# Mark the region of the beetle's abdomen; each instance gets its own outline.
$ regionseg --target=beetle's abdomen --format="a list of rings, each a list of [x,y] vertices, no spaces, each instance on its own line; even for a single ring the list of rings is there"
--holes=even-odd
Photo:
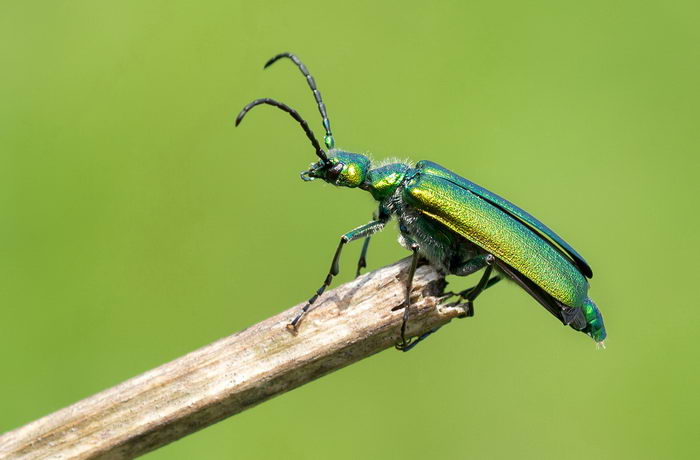
[[[563,304],[574,307],[583,307],[587,297],[588,283],[584,277],[567,258],[522,223],[514,219],[501,210],[467,190],[443,178],[427,174],[417,174],[404,186],[403,197],[406,202],[422,213],[436,220],[478,246],[491,253],[513,267]]]
[[[598,343],[602,343],[605,339],[607,335],[602,316],[597,306],[591,298],[587,298],[583,309],[587,323],[586,329],[584,331]]]
[[[444,274],[456,274],[454,269],[461,266],[478,255],[482,251],[472,243],[441,223],[411,207],[406,208],[399,205],[394,208],[399,224],[399,229],[403,237],[418,243],[420,254],[428,260],[433,266]],[[405,244],[405,239],[400,243],[410,250],[410,246]]]

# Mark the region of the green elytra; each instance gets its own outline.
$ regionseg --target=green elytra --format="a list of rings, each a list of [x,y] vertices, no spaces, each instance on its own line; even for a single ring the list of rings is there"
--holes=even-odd
[[[606,335],[602,315],[588,293],[589,285],[586,278],[592,277],[592,271],[586,261],[567,243],[547,226],[514,204],[435,163],[423,160],[415,164],[392,163],[374,167],[367,156],[335,149],[325,106],[313,78],[300,60],[294,54],[282,53],[267,61],[265,68],[281,58],[289,58],[298,66],[313,91],[323,122],[327,152],[322,149],[305,120],[295,111],[284,104],[268,98],[256,100],[245,106],[236,119],[237,126],[248,111],[259,104],[273,105],[288,113],[300,123],[320,159],[300,175],[306,182],[319,178],[336,186],[361,189],[369,192],[379,204],[373,220],[342,235],[328,274],[320,287],[289,325],[290,329],[296,332],[299,322],[309,308],[331,283],[333,276],[338,275],[340,254],[345,244],[358,239],[365,239],[357,271],[366,266],[365,259],[370,236],[383,229],[392,217],[397,218],[401,244],[412,252],[413,257],[405,295],[403,320],[398,348],[407,352],[434,330],[412,341],[406,341],[405,332],[409,314],[411,285],[419,257],[424,258],[441,273],[465,276],[483,269],[484,273],[476,286],[453,295],[466,300],[467,316],[473,315],[473,302],[479,294],[504,278],[513,280],[563,323],[587,334],[602,345]]]

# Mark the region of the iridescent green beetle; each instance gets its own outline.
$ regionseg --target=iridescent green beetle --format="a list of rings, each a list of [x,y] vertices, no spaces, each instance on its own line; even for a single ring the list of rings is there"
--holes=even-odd
[[[569,244],[533,216],[501,197],[433,162],[420,160],[417,164],[392,163],[373,168],[367,156],[335,149],[326,109],[314,80],[302,62],[294,54],[282,53],[267,61],[265,68],[282,58],[290,58],[304,75],[315,97],[323,122],[327,152],[323,150],[305,120],[294,110],[284,104],[268,98],[254,100],[243,108],[236,120],[237,126],[249,110],[258,105],[268,104],[287,112],[301,125],[320,159],[300,175],[306,182],[318,178],[333,185],[366,190],[380,203],[373,220],[342,235],[329,271],[322,285],[290,323],[289,328],[295,331],[302,317],[339,272],[339,259],[344,244],[365,237],[357,273],[367,265],[365,259],[370,236],[383,229],[392,216],[397,217],[401,244],[412,252],[412,263],[407,283],[401,338],[396,347],[407,352],[428,334],[411,341],[406,340],[405,331],[409,314],[411,285],[419,257],[423,257],[441,273],[466,276],[484,268],[484,273],[476,286],[455,294],[466,300],[468,316],[473,315],[473,302],[481,292],[504,278],[512,279],[564,324],[587,334],[601,346],[606,336],[602,315],[588,294],[588,278],[592,277],[591,267]]]

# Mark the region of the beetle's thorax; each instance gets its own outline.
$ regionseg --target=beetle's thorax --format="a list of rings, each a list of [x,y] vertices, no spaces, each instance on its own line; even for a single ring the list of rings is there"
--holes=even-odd
[[[411,169],[410,165],[399,163],[393,163],[371,169],[368,173],[362,188],[370,192],[376,201],[382,201],[390,197],[406,179],[408,174]]]

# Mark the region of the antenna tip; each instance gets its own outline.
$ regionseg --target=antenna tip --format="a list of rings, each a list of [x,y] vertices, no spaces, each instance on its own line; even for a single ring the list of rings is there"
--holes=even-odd
[[[272,65],[275,62],[280,59],[284,57],[292,58],[292,54],[288,52],[284,52],[277,55],[276,55],[268,60],[264,65],[263,69],[265,69]]]
[[[263,69],[266,69],[279,59],[279,55],[278,55],[271,58],[264,64]]]

